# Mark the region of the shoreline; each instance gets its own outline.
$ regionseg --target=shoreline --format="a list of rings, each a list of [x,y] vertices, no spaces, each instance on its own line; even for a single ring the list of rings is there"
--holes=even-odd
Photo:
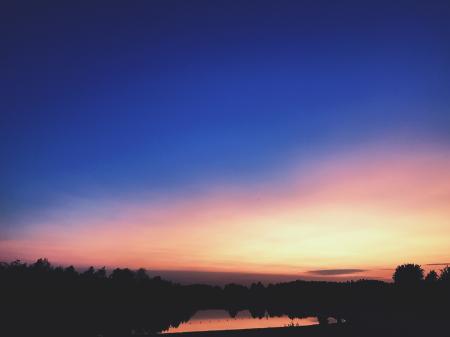
[[[349,328],[348,324],[337,324],[323,325],[317,324],[315,325],[292,327],[282,327],[262,328],[246,329],[224,330],[200,331],[157,334],[158,336],[177,337],[175,336],[184,337],[217,337],[221,336],[238,337],[272,337],[295,336],[303,336],[307,337],[310,336],[317,337],[326,336],[332,333],[335,337],[337,333],[348,332]]]

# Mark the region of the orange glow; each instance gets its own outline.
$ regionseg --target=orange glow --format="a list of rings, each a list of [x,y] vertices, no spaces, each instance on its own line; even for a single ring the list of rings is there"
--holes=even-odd
[[[319,324],[316,317],[300,318],[291,319],[286,316],[278,317],[252,318],[248,310],[239,312],[235,318],[231,318],[224,310],[209,310],[203,312],[201,311],[197,313],[188,321],[175,328],[172,327],[162,333],[176,333],[185,332],[208,331],[226,330],[249,329],[261,328],[280,327],[285,327],[289,325],[300,326],[306,326]]]
[[[293,165],[288,169],[280,169],[279,176],[263,184],[233,186],[215,185],[199,196],[184,199],[176,198],[167,202],[147,200],[103,203],[99,209],[85,210],[81,207],[68,219],[64,209],[59,210],[44,222],[34,223],[17,235],[2,241],[0,251],[2,257],[30,260],[44,256],[57,263],[84,265],[144,267],[151,269],[199,270],[263,273],[299,274],[319,269],[354,268],[370,270],[355,276],[389,278],[393,271],[388,269],[405,262],[425,264],[450,260],[450,150],[439,148],[398,149],[387,151],[380,147],[373,147],[359,152],[320,159],[305,165]],[[354,275],[341,275],[347,278]]]

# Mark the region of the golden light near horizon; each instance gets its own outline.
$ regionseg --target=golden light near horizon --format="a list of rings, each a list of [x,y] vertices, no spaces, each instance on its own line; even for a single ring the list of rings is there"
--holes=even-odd
[[[403,149],[391,150],[373,147],[349,154],[323,158],[307,164],[286,168],[280,179],[273,179],[264,184],[245,186],[217,186],[195,198],[181,198],[166,204],[144,200],[118,202],[104,205],[101,212],[81,211],[69,221],[75,225],[61,227],[59,221],[65,221],[63,217],[56,216],[46,222],[35,224],[20,237],[6,240],[0,249],[1,254],[28,259],[44,256],[55,262],[98,265],[141,267],[163,269],[299,274],[315,269],[340,268],[357,268],[375,270],[394,266],[407,260],[425,264],[450,260],[448,245],[450,234],[450,152],[441,148],[424,148],[411,151]],[[377,277],[377,271],[367,274]]]

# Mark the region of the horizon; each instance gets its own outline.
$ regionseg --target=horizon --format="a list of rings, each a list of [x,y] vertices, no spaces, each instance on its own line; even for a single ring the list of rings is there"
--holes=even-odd
[[[224,286],[228,284],[237,284],[248,286],[254,283],[262,283],[263,285],[283,283],[298,281],[315,281],[338,282],[344,282],[366,280],[373,280],[393,283],[393,274],[398,266],[390,268],[381,268],[369,270],[349,269],[330,269],[312,270],[303,272],[288,274],[253,273],[226,271],[190,270],[165,269],[161,270],[144,267],[132,268],[125,266],[78,265],[54,263],[54,261],[48,261],[53,268],[60,267],[65,268],[70,267],[74,267],[78,272],[82,273],[90,268],[98,269],[105,268],[107,275],[112,273],[116,268],[121,269],[129,269],[135,271],[143,268],[149,277],[160,277],[165,280],[183,285],[202,284],[216,286]],[[424,275],[426,275],[431,271],[439,272],[446,267],[450,266],[450,263],[435,263],[422,265]],[[12,261],[0,261],[3,263],[9,263],[16,262],[25,263],[30,266],[37,261],[18,260]]]
[[[236,279],[245,282],[259,275],[266,280],[288,279],[297,275],[312,280],[391,279],[395,266],[413,261],[429,271],[450,262],[450,43],[450,6],[440,1],[349,1],[201,1],[156,1],[147,2],[75,3],[1,4],[4,57],[0,122],[2,170],[0,177],[0,261],[33,261],[43,257],[60,265],[144,268],[180,280],[220,281]]]

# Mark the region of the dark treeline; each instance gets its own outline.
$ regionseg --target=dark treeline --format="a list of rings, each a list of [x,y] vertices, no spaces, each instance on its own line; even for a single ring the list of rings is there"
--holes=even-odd
[[[248,287],[235,284],[218,287],[203,285],[180,285],[156,277],[150,279],[145,270],[115,269],[108,274],[104,268],[98,269],[90,268],[81,273],[72,267],[54,267],[45,259],[39,259],[35,264],[26,264],[19,261],[0,264],[0,274],[2,321],[0,328],[0,335],[41,336],[65,335],[90,336],[122,336],[157,333],[186,321],[199,309],[226,309],[234,317],[238,311],[248,309],[254,317],[289,315],[293,318],[298,317],[318,316],[320,322],[326,323],[328,317],[333,317],[347,325],[370,327],[402,328],[407,327],[416,332],[423,326],[440,332],[448,319],[450,298],[450,268],[446,267],[439,274],[433,271],[424,277],[422,267],[412,264],[399,266],[393,276],[394,283],[370,280],[339,282],[296,281],[265,286],[259,282]]]

